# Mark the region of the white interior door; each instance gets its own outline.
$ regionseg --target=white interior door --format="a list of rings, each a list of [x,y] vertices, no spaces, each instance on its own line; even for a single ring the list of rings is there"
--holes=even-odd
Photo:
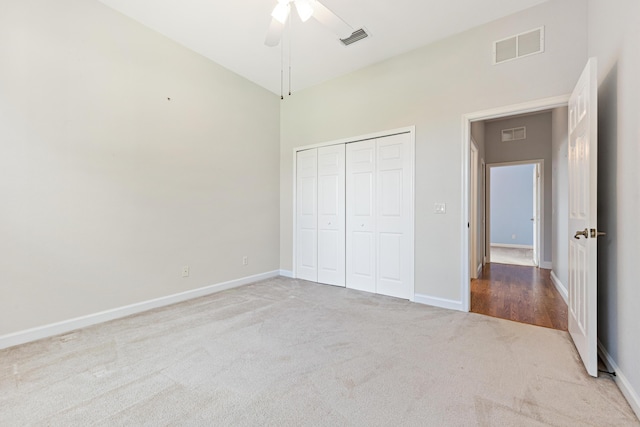
[[[317,211],[317,162],[318,152],[316,148],[297,152],[296,165],[296,269],[296,277],[307,280],[316,282],[318,278],[317,257]]]
[[[569,139],[568,160],[569,190],[569,230],[571,234],[569,241],[569,317],[568,321],[569,331],[588,373],[593,376],[597,376],[597,240],[597,147],[597,63],[595,58],[591,58],[581,76],[569,101]]]
[[[377,161],[375,185],[376,189],[376,232],[377,254],[376,258],[377,274],[377,293],[407,299],[411,299],[413,291],[413,253],[412,172],[413,160],[410,134],[405,133],[386,137],[376,140]]]
[[[346,286],[349,288],[376,293],[376,267],[375,256],[376,240],[375,232],[376,228],[375,219],[375,178],[376,140],[367,140],[346,144]]]
[[[317,282],[340,286],[345,286],[345,144],[340,144],[318,148],[318,277]]]

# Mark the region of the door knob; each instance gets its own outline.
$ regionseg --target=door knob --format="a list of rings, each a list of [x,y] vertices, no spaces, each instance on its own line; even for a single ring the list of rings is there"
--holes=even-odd
[[[603,236],[606,235],[606,232],[602,232],[596,231],[598,230],[593,228],[591,229],[590,230],[590,236],[593,238],[595,238],[599,236]]]
[[[575,239],[579,239],[580,237],[578,236],[584,236],[585,238],[589,238],[589,230],[585,228],[583,231],[577,231],[574,236]]]

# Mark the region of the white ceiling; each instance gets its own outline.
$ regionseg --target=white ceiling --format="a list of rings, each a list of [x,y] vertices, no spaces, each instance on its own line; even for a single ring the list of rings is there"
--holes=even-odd
[[[314,85],[493,20],[500,18],[548,0],[322,0],[320,1],[355,29],[365,27],[372,36],[345,48],[333,33],[312,18],[304,23],[292,12],[292,87],[294,91]],[[275,93],[280,93],[281,47],[269,48],[263,44],[271,18],[270,14],[278,0],[99,0],[105,4]]]

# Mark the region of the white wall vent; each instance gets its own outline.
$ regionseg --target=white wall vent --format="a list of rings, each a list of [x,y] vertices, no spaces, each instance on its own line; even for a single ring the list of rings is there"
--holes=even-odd
[[[352,33],[349,37],[342,39],[339,40],[346,46],[350,45],[356,42],[368,37],[370,35],[362,28],[360,28]]]
[[[521,140],[526,140],[526,127],[517,127],[519,128],[506,129],[502,130],[502,142],[507,142]]]
[[[535,29],[516,35],[503,39],[494,42],[493,47],[493,64],[497,64],[532,55],[544,52],[545,47],[544,34],[544,27],[540,27]]]

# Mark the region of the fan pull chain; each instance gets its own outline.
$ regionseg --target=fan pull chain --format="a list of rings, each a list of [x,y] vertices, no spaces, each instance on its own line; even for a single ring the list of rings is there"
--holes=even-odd
[[[291,96],[291,71],[292,67],[291,65],[292,45],[292,37],[293,39],[292,32],[292,20],[290,16],[289,21],[289,76],[288,80],[289,86],[289,96]]]
[[[284,98],[283,94],[284,90],[284,40],[281,40],[280,44],[281,46],[281,96],[281,100],[285,99]]]

